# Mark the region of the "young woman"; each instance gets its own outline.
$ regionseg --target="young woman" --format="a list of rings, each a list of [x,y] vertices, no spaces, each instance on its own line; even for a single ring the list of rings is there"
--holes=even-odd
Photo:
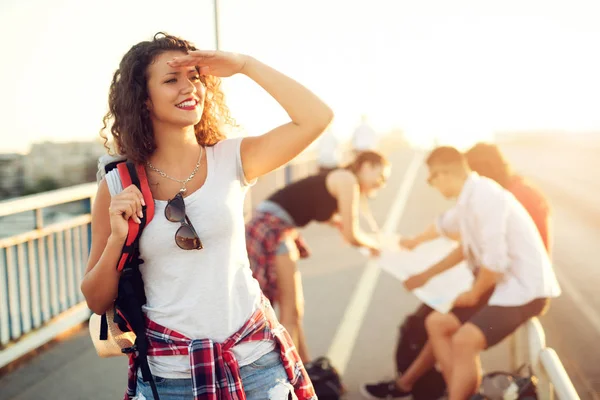
[[[148,319],[149,361],[161,400],[180,399],[286,399],[294,394],[299,399],[315,399],[314,391],[288,335],[276,319],[249,267],[245,244],[243,202],[246,191],[256,178],[290,161],[322,133],[333,118],[330,108],[303,86],[250,56],[219,51],[198,51],[189,41],[158,33],[152,40],[138,43],[126,53],[114,75],[109,94],[109,112],[104,119],[105,127],[109,125],[119,153],[145,166],[155,204],[155,216],[140,238],[140,251],[144,262],[141,269],[147,301],[143,310]],[[144,199],[135,186],[128,186],[120,193],[111,197],[106,181],[101,181],[92,213],[92,246],[87,269],[81,287],[91,310],[98,314],[105,313],[116,297],[119,274],[115,269],[128,229],[129,217],[138,223]],[[288,113],[290,122],[258,137],[226,140],[221,130],[222,124],[232,122],[219,87],[220,78],[240,73],[246,75],[269,93]],[[142,380],[132,369],[127,397],[152,398],[149,383]],[[185,214],[189,225],[171,222],[168,218],[175,202]],[[172,350],[178,345],[186,351]]]
[[[301,277],[296,265],[298,259],[308,257],[308,252],[296,228],[305,226],[312,221],[327,223],[337,227],[345,239],[352,245],[368,248],[373,255],[379,253],[379,244],[374,238],[363,233],[359,227],[359,211],[361,205],[365,206],[363,214],[370,217],[364,198],[373,196],[386,182],[390,173],[389,163],[382,155],[373,151],[366,151],[359,154],[349,166],[307,177],[283,188],[258,205],[255,216],[247,225],[247,235],[246,239],[251,268],[263,291],[272,303],[277,303],[279,308],[279,319],[293,338],[302,359],[305,363],[310,361],[302,326],[303,312],[303,295]]]

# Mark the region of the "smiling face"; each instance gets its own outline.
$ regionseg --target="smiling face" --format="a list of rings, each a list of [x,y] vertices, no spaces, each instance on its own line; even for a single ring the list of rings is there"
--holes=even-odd
[[[147,82],[148,96],[147,105],[150,112],[150,117],[154,126],[158,124],[182,127],[193,126],[200,122],[204,108],[206,89],[203,78],[195,67],[171,67],[166,62],[175,57],[185,55],[185,53],[178,51],[166,51],[157,56],[154,61],[147,69]]]
[[[145,163],[158,148],[157,137],[179,131],[189,135],[192,130],[199,144],[210,146],[226,138],[223,130],[223,126],[236,126],[235,121],[231,116],[220,87],[221,79],[212,75],[200,76],[194,68],[172,68],[166,63],[173,58],[197,49],[192,43],[181,38],[159,32],[150,40],[140,42],[132,46],[122,58],[117,69],[113,74],[108,97],[109,108],[103,119],[104,126],[100,134],[103,139],[113,138],[117,152],[138,163]]]

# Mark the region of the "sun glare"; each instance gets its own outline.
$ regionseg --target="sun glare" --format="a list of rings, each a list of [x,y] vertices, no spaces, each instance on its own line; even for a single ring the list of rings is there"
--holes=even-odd
[[[368,6],[333,0],[325,5],[315,0],[295,4],[264,0],[252,2],[221,0],[221,42],[224,49],[251,54],[302,82],[326,100],[336,112],[335,128],[339,136],[348,138],[363,113],[369,115],[372,124],[381,132],[399,128],[415,144],[428,145],[436,141],[464,147],[477,140],[492,138],[493,132],[511,130],[599,130],[600,57],[592,50],[600,40],[600,29],[592,16],[599,13],[591,4],[578,2],[577,7],[532,5],[527,8],[522,2],[508,1],[483,3],[461,0],[451,6],[440,0],[403,2],[394,13],[390,2],[374,1]],[[30,0],[0,6],[0,32],[6,36],[24,38],[28,45],[22,46],[24,40],[6,43],[12,61],[0,65],[1,106],[4,111],[3,124],[15,140],[9,145],[4,141],[2,150],[23,149],[31,142],[43,140],[90,140],[96,137],[105,107],[109,80],[121,56],[132,44],[162,30],[186,37],[205,48],[214,46],[212,1],[183,1],[200,12],[205,23],[187,26],[175,16],[165,16],[160,1],[127,2],[127,10],[114,14],[115,0],[108,0],[100,5],[83,5],[73,0],[53,1]],[[270,97],[243,76],[227,80],[225,85],[233,115],[250,135],[260,134],[288,118]],[[32,98],[44,107],[31,107]],[[129,19],[126,13],[137,13],[138,17]],[[292,19],[277,16],[294,15]]]

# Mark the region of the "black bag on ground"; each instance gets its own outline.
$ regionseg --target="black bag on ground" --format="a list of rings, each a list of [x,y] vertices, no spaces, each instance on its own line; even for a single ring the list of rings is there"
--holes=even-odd
[[[404,373],[416,358],[424,346],[428,338],[425,326],[425,319],[433,309],[425,305],[421,305],[414,313],[406,317],[399,330],[399,336],[396,351],[396,365],[398,374]],[[444,395],[446,388],[445,382],[441,373],[433,368],[415,383],[412,392],[412,396],[414,400],[432,400],[437,399]]]
[[[339,400],[346,391],[344,386],[341,381],[341,377],[335,368],[331,364],[330,360],[325,357],[320,357],[304,365],[311,380],[317,396],[321,400]]]

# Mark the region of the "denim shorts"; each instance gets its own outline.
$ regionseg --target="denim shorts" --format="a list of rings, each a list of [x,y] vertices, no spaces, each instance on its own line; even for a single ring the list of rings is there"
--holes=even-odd
[[[247,400],[282,400],[297,399],[281,360],[279,349],[266,354],[253,363],[240,367],[240,374]],[[192,379],[170,379],[154,376],[160,400],[193,400]],[[138,373],[136,400],[154,400],[149,382],[144,382]]]
[[[258,205],[257,210],[261,212],[269,213],[281,219],[292,226],[296,225],[293,219],[286,210],[282,208],[279,204],[268,200],[265,200]],[[292,253],[297,251],[297,248],[293,240],[283,237],[278,246],[276,251],[276,255],[283,255]]]

